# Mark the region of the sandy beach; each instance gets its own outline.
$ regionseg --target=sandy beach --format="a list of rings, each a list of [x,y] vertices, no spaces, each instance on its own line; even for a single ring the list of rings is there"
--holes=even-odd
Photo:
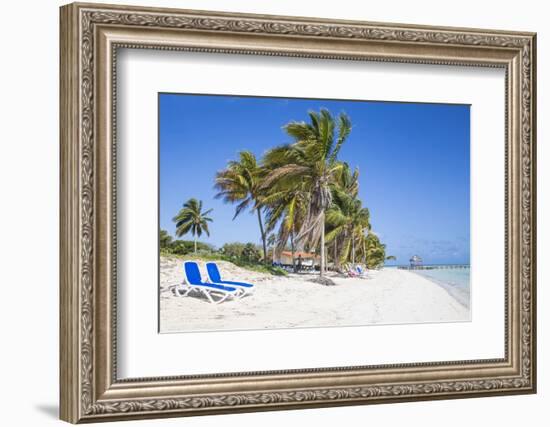
[[[218,262],[223,277],[227,280],[245,281],[256,285],[253,295],[215,305],[197,296],[178,297],[171,292],[170,287],[182,282],[182,260],[161,257],[160,282],[160,333],[192,331],[260,329],[306,327],[350,326],[386,324],[469,321],[470,310],[463,306],[444,289],[432,281],[408,271],[393,269],[383,269],[371,272],[369,278],[350,278],[328,273],[337,286],[325,286],[309,281],[314,275],[274,276],[245,270],[226,262]],[[200,264],[201,270],[206,278],[204,265]]]

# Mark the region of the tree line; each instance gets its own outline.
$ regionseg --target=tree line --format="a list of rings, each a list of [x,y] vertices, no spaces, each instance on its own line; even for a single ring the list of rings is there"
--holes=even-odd
[[[385,246],[371,229],[370,213],[359,198],[359,170],[351,168],[348,163],[339,160],[338,156],[352,129],[351,120],[344,112],[335,117],[325,108],[317,112],[309,112],[309,122],[290,122],[283,127],[292,142],[269,149],[259,161],[251,151],[238,152],[238,159],[230,161],[225,169],[216,173],[214,186],[217,191],[216,197],[235,206],[234,219],[244,212],[251,212],[257,216],[259,232],[262,244],[263,263],[268,263],[268,241],[269,237],[277,254],[286,249],[290,249],[294,266],[296,250],[312,251],[320,255],[320,271],[321,277],[326,269],[327,259],[331,260],[336,268],[347,262],[355,263],[360,262],[372,269],[381,266],[387,258]],[[202,201],[193,198],[187,201],[173,219],[176,224],[176,236],[180,237],[190,232],[194,237],[195,252],[197,248],[197,238],[204,233],[210,235],[208,225],[212,220],[209,215],[213,209],[203,210]]]

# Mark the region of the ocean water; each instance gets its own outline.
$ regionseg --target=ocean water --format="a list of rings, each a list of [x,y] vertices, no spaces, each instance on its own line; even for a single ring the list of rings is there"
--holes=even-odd
[[[429,279],[441,286],[463,305],[468,308],[470,307],[470,268],[451,268],[439,267],[439,268],[428,270],[412,270],[413,272]]]

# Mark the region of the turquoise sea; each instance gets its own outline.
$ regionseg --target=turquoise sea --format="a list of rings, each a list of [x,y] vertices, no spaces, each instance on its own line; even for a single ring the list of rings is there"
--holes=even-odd
[[[413,270],[413,272],[429,279],[436,283],[445,289],[456,299],[463,305],[468,308],[470,307],[470,267],[462,268],[452,268],[452,266],[439,266],[433,269]]]

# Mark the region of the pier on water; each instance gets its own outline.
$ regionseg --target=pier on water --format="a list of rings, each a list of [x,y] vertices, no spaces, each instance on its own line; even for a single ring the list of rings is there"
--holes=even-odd
[[[424,270],[447,269],[466,269],[470,268],[470,264],[461,264],[457,265],[416,265],[398,266],[397,269],[412,270]]]

